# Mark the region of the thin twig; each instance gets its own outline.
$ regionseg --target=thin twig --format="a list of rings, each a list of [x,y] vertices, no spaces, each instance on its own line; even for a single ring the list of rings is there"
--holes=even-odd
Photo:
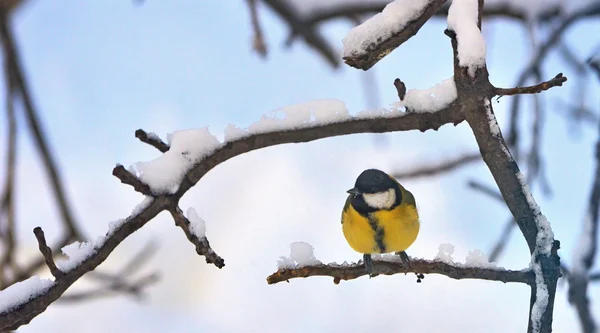
[[[250,13],[252,26],[254,34],[253,43],[253,49],[264,59],[267,55],[267,47],[263,35],[258,16],[257,5],[258,0],[246,0],[248,7]]]
[[[394,85],[397,91],[398,96],[401,102],[404,98],[406,94],[407,89],[405,83],[398,78],[397,77],[394,81]]]
[[[504,203],[504,199],[501,194],[496,190],[488,186],[474,180],[470,180],[467,182],[467,186],[474,190],[482,193],[502,203]]]
[[[598,138],[596,146],[596,163],[592,189],[590,194],[587,214],[584,219],[583,226],[578,243],[579,248],[576,249],[571,266],[569,277],[569,289],[568,294],[570,303],[574,305],[577,310],[578,316],[584,333],[592,333],[596,332],[596,324],[591,311],[587,292],[589,284],[588,278],[597,254],[598,240],[598,227],[600,215],[600,121],[598,124]]]
[[[489,261],[492,262],[497,262],[498,258],[502,253],[509,240],[510,236],[516,225],[516,223],[513,217],[510,217],[508,221],[505,223],[504,228],[499,238],[490,252]]]
[[[474,162],[481,160],[481,155],[477,152],[475,153],[469,153],[444,161],[438,163],[434,165],[419,166],[415,167],[411,170],[395,172],[392,174],[395,179],[410,179],[422,177],[433,176],[449,172]]]
[[[553,79],[537,84],[533,86],[512,88],[504,89],[506,88],[495,88],[494,93],[495,95],[500,97],[504,96],[508,96],[520,94],[534,94],[542,92],[547,90],[553,87],[560,86],[568,80],[562,73],[558,73]]]
[[[135,137],[139,139],[141,141],[154,147],[163,153],[167,152],[170,148],[170,146],[166,143],[161,140],[156,134],[152,133],[148,133],[141,129],[139,129],[135,131]]]
[[[5,82],[7,91],[6,96],[6,111],[8,130],[6,165],[6,170],[5,187],[0,198],[0,234],[1,238],[4,243],[4,250],[0,260],[0,290],[7,284],[5,271],[14,268],[14,260],[16,248],[14,229],[16,224],[15,217],[15,207],[13,197],[16,174],[17,140],[17,125],[14,107],[15,99],[15,82],[10,67],[5,64]]]
[[[33,231],[38,242],[39,249],[43,256],[45,260],[45,262],[49,269],[52,275],[58,280],[62,278],[66,274],[59,269],[58,269],[53,259],[52,251],[47,245],[44,233],[41,227],[36,227]]]
[[[193,233],[190,229],[190,222],[187,217],[185,217],[182,211],[177,207],[170,207],[169,211],[175,221],[176,225],[182,229],[190,242],[195,245],[196,251],[199,255],[205,256],[207,263],[214,264],[217,268],[222,268],[225,266],[224,259],[219,256],[215,252],[210,246],[208,239],[205,237],[199,237]]]
[[[38,114],[30,94],[28,84],[24,76],[16,44],[10,27],[9,18],[3,12],[0,18],[0,33],[2,37],[2,42],[5,53],[5,60],[10,68],[11,73],[14,74],[14,79],[24,105],[25,116],[30,130],[33,135],[34,142],[40,154],[51,184],[53,193],[56,199],[61,217],[70,240],[80,236],[78,227],[72,215],[71,209],[65,192],[62,178],[58,170],[57,164],[47,144],[48,141],[40,124]]]
[[[67,304],[71,304],[83,301],[88,301],[93,299],[111,296],[118,294],[127,294],[132,296],[139,300],[143,295],[144,289],[156,283],[160,280],[160,275],[156,273],[152,273],[136,280],[128,282],[119,279],[109,283],[106,286],[91,290],[71,293],[67,293],[57,300],[57,303]]]
[[[141,181],[134,175],[128,171],[121,165],[117,165],[113,170],[112,174],[116,177],[123,183],[131,186],[138,192],[143,194],[147,196],[152,196],[152,192],[149,186]]]

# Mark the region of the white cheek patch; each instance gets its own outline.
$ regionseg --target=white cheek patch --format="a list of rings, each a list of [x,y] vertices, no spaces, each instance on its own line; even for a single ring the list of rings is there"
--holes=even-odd
[[[368,206],[377,209],[390,209],[393,205],[396,200],[396,195],[394,189],[390,189],[386,191],[370,194],[364,193],[363,197]]]

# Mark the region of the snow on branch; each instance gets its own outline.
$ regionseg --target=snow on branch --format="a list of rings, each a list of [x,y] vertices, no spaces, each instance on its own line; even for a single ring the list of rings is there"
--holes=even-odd
[[[455,33],[458,44],[457,51],[457,57],[459,62],[459,66],[468,68],[469,74],[474,78],[475,71],[485,65],[487,46],[479,27],[478,17],[479,18],[478,0],[453,0],[450,7],[447,20],[449,29]]]
[[[343,58],[347,65],[360,69],[367,70],[392,51],[417,33],[422,26],[429,20],[447,0],[396,0],[386,5],[383,10],[360,25],[353,28],[343,40]]]

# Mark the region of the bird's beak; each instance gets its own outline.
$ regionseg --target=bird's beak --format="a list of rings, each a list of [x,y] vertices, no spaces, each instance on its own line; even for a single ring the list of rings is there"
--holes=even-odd
[[[353,195],[358,195],[362,193],[358,190],[359,189],[354,188],[347,190],[346,192]]]

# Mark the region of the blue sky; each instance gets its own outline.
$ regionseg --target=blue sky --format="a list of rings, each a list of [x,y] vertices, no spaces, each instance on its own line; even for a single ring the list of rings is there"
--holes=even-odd
[[[371,134],[332,138],[306,144],[276,146],[240,156],[210,171],[182,200],[182,209],[193,206],[207,222],[207,234],[213,246],[227,261],[223,271],[207,265],[164,213],[122,244],[101,269],[116,269],[149,240],[157,240],[162,247],[146,270],[159,269],[163,280],[149,290],[149,298],[141,304],[125,296],[70,306],[55,304],[20,332],[48,332],[161,332],[167,329],[182,332],[260,332],[317,330],[358,332],[396,327],[401,331],[508,331],[525,329],[529,292],[524,286],[478,281],[457,281],[430,275],[418,286],[411,275],[352,281],[335,286],[326,278],[312,278],[274,286],[266,286],[265,277],[274,271],[277,257],[289,254],[289,243],[300,240],[310,242],[322,261],[354,261],[360,257],[345,244],[338,221],[346,190],[363,168],[376,167],[390,171],[437,161],[477,149],[467,124],[432,131],[385,134],[389,144],[377,147]],[[127,165],[157,157],[157,152],[132,137],[138,127],[163,135],[181,129],[208,126],[219,138],[227,124],[247,126],[265,113],[283,106],[323,98],[342,99],[353,113],[367,107],[361,84],[362,72],[345,66],[335,72],[301,41],[286,49],[287,27],[265,7],[259,10],[270,53],[266,62],[250,51],[252,35],[246,5],[241,1],[148,1],[140,6],[128,1],[53,2],[33,1],[19,11],[14,23],[30,85],[79,219],[90,239],[105,233],[109,221],[125,217],[142,198],[109,174],[116,163]],[[481,164],[438,178],[412,180],[404,183],[417,197],[423,224],[419,238],[408,254],[433,259],[440,243],[456,245],[455,259],[462,261],[470,249],[489,251],[509,214],[506,208],[491,199],[474,194],[465,185],[470,178],[493,184],[489,171]],[[596,126],[583,126],[579,136],[557,112],[557,98],[572,96],[575,80],[544,95],[547,118],[542,148],[554,195],[547,198],[533,191],[562,245],[561,254],[568,264],[587,203],[592,172]],[[452,55],[443,20],[437,19],[425,25],[419,34],[374,67],[383,107],[397,100],[392,81],[399,76],[411,88],[426,88],[452,75]],[[38,255],[31,229],[40,224],[52,240],[60,235],[59,221],[36,156],[21,121],[18,191],[19,236],[24,254]],[[528,57],[528,42],[520,25],[496,19],[485,27],[491,81],[502,88],[511,86]],[[600,22],[586,22],[571,29],[566,39],[584,58],[596,46],[588,31],[600,30]],[[530,262],[522,235],[515,231],[500,266],[520,269]],[[555,331],[566,331],[578,326],[562,287],[557,297]],[[350,24],[338,22],[324,26],[324,33],[341,51],[341,41]],[[554,55],[544,68],[547,79],[562,71],[570,80],[574,72]],[[501,124],[505,124],[510,97],[493,104]],[[590,103],[598,104],[598,84],[590,77]],[[591,297],[597,314],[600,291],[595,285]],[[522,111],[524,129],[531,125],[530,109]],[[77,288],[90,287],[83,281]],[[4,119],[0,128],[5,133]]]

